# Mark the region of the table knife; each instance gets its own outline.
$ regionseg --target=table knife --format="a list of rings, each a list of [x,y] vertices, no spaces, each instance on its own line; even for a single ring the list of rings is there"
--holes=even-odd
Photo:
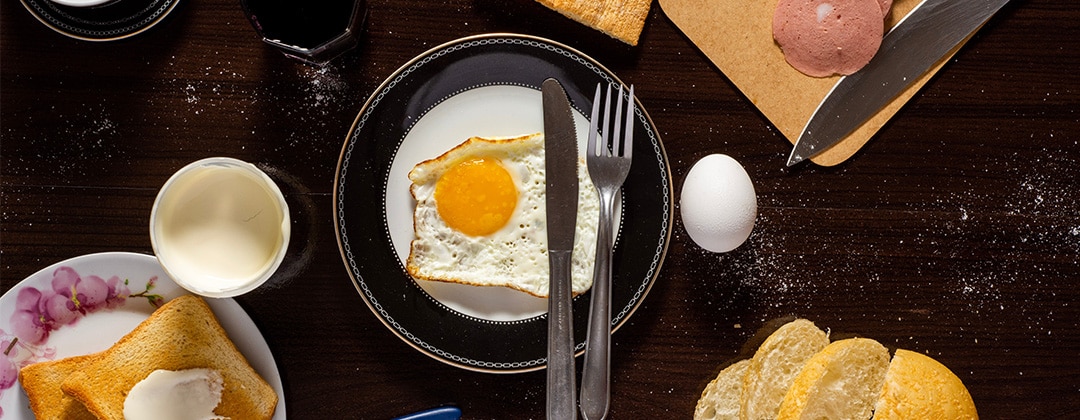
[[[885,35],[877,53],[863,69],[841,78],[826,96],[808,122],[795,144],[787,162],[788,167],[817,155],[840,141],[874,115],[978,29],[1009,0],[923,0]]]
[[[545,141],[546,204],[547,243],[550,273],[548,304],[547,397],[547,418],[552,419],[575,419],[577,414],[575,376],[574,345],[572,321],[572,296],[571,265],[576,229],[578,193],[578,154],[576,129],[567,95],[557,80],[550,78],[542,83],[543,116]]]

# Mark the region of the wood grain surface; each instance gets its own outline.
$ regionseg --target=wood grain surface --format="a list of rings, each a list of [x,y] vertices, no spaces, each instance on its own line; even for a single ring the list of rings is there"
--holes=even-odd
[[[200,158],[221,154],[257,163],[279,181],[293,211],[293,239],[283,269],[265,286],[238,299],[264,334],[282,371],[289,418],[389,418],[444,404],[459,404],[467,418],[544,418],[544,372],[498,375],[456,369],[421,354],[389,332],[368,309],[350,281],[339,253],[332,222],[333,175],[346,133],[369,94],[397,68],[425,50],[460,37],[491,32],[515,32],[550,38],[589,54],[631,84],[656,125],[669,157],[677,202],[682,180],[697,158],[721,152],[740,160],[754,181],[760,210],[749,242],[727,254],[710,254],[693,245],[676,213],[671,244],[659,276],[643,305],[613,337],[612,418],[689,418],[702,389],[723,366],[747,354],[757,332],[774,320],[792,316],[809,318],[838,337],[856,335],[930,355],[952,369],[969,388],[983,419],[1075,418],[1080,409],[1080,134],[1080,8],[1068,1],[1015,1],[995,17],[852,159],[836,167],[784,166],[791,145],[654,4],[637,47],[631,47],[576,23],[530,0],[370,0],[368,22],[360,47],[322,69],[293,62],[259,41],[235,0],[185,0],[163,23],[133,38],[100,44],[67,38],[40,24],[15,0],[3,0],[0,19],[0,293],[53,262],[88,253],[111,251],[151,252],[147,224],[156,190],[175,169]]]

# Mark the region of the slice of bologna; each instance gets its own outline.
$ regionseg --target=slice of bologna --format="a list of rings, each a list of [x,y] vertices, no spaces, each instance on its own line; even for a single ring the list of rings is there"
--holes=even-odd
[[[787,62],[802,73],[816,77],[826,77],[835,74],[847,75],[855,72],[867,64],[877,51],[882,39],[884,28],[882,5],[878,0],[779,0],[773,18],[773,36],[783,52]]]
[[[893,1],[891,0],[878,0],[879,6],[880,6],[883,19],[887,19],[889,15]]]

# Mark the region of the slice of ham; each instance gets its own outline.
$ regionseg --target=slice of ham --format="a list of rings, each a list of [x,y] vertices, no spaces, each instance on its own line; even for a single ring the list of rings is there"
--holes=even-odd
[[[848,75],[864,67],[875,54],[880,46],[884,29],[883,1],[890,0],[779,0],[773,18],[773,37],[780,46],[787,62],[802,73],[815,77],[826,77],[835,74]]]

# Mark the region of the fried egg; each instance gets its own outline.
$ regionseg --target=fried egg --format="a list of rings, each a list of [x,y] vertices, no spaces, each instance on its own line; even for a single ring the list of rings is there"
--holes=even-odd
[[[549,265],[547,253],[545,156],[543,134],[537,133],[518,137],[490,139],[473,137],[436,158],[419,163],[409,173],[410,191],[416,202],[413,221],[415,238],[411,243],[406,269],[415,279],[482,286],[500,286],[512,288],[538,297],[548,297]],[[598,196],[583,161],[579,159],[578,171],[579,191],[575,246],[573,250],[571,274],[574,294],[584,293],[592,284],[599,207]]]

